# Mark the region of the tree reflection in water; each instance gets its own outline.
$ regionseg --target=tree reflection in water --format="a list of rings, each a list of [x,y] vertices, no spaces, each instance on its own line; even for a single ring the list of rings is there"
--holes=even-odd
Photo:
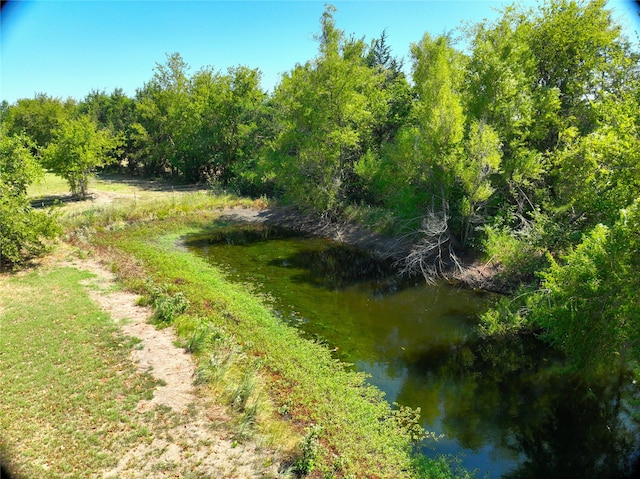
[[[410,404],[418,391],[430,390],[438,396],[438,408],[428,407],[423,410],[424,425],[429,430],[439,425],[445,436],[455,438],[464,449],[475,451],[490,445],[493,454],[519,463],[516,468],[503,474],[508,479],[543,478],[574,478],[590,479],[634,477],[634,472],[638,472],[640,449],[640,419],[637,410],[640,394],[629,372],[622,371],[588,382],[578,375],[565,372],[561,358],[554,355],[533,337],[511,337],[503,339],[480,340],[470,344],[461,344],[437,350],[430,350],[405,359],[411,370],[396,401]]]

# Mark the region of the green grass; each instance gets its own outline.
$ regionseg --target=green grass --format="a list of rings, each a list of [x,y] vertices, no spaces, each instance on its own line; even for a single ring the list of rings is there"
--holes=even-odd
[[[228,337],[232,337],[246,359],[237,363],[237,374],[229,376],[236,379],[236,393],[244,394],[242,381],[253,381],[241,371],[256,366],[266,392],[277,409],[284,410],[291,424],[303,432],[305,427],[315,426],[321,429],[320,451],[314,465],[325,477],[340,476],[394,478],[411,477],[411,442],[408,431],[399,426],[390,407],[384,400],[379,390],[367,385],[365,375],[349,370],[333,358],[326,347],[302,338],[297,330],[279,321],[260,298],[243,286],[227,282],[221,272],[204,261],[176,247],[176,242],[182,234],[204,227],[211,219],[190,216],[152,222],[117,231],[104,231],[96,237],[97,243],[117,257],[116,270],[132,287],[144,292],[146,278],[151,278],[153,282],[170,285],[169,293],[182,293],[189,301],[188,315],[210,323]],[[191,320],[191,327],[177,328],[187,342],[197,324]],[[200,358],[209,358],[214,351],[201,351]],[[126,268],[133,260],[125,258],[136,258],[137,268]]]
[[[70,194],[70,190],[66,181],[61,177],[52,173],[47,172],[41,180],[30,185],[27,190],[28,197],[37,198],[49,196],[55,196],[59,195],[62,196]]]
[[[70,189],[67,181],[63,178],[51,172],[46,172],[43,178],[39,181],[30,185],[27,191],[28,197],[37,198],[51,196],[65,196],[70,194]],[[132,182],[123,182],[119,176],[101,174],[89,180],[89,191],[101,191],[125,193],[140,193],[141,189]]]
[[[72,268],[59,268],[51,270],[0,278],[0,388],[2,395],[0,406],[0,432],[12,467],[22,477],[101,477],[101,469],[115,466],[125,450],[149,433],[142,422],[137,422],[133,411],[139,400],[151,398],[154,384],[150,376],[139,374],[127,355],[134,344],[131,340],[118,334],[113,322],[90,300],[79,281],[91,275]]]

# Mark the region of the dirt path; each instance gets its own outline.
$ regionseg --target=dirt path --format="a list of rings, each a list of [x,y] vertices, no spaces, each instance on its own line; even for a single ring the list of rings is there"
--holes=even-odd
[[[277,468],[268,451],[251,441],[239,444],[233,440],[231,431],[223,425],[229,420],[221,406],[216,405],[193,387],[194,366],[191,356],[175,345],[176,338],[172,328],[159,330],[147,322],[152,313],[150,309],[136,305],[138,296],[117,289],[114,276],[94,259],[73,259],[70,265],[81,270],[89,271],[96,276],[83,283],[92,299],[118,323],[125,335],[141,339],[140,347],[132,352],[132,359],[142,371],[147,371],[161,382],[150,401],[141,401],[137,408],[141,418],[146,421],[154,439],[139,444],[121,458],[117,467],[103,473],[104,478],[170,478],[186,477],[251,478],[280,477]]]

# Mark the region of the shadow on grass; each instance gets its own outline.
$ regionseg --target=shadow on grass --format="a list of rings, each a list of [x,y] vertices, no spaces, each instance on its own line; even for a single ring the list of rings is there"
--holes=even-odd
[[[86,201],[94,199],[94,195],[89,194],[84,198],[78,197],[80,196],[66,195],[49,195],[36,198],[32,199],[30,203],[32,208],[42,208],[71,203]]]
[[[145,191],[169,192],[174,191],[196,191],[207,187],[203,184],[190,184],[178,181],[161,178],[154,178],[138,176],[132,176],[115,173],[100,173],[96,176],[102,183],[123,185]]]

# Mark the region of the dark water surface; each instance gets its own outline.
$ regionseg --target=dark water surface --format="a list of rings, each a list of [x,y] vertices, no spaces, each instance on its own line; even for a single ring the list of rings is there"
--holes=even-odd
[[[325,341],[338,357],[371,375],[370,382],[386,392],[387,401],[420,408],[424,427],[442,437],[425,445],[426,454],[461,454],[462,466],[493,478],[607,478],[630,477],[638,465],[640,391],[629,374],[617,373],[588,384],[579,377],[561,374],[562,360],[533,337],[488,340],[479,338],[475,330],[477,317],[491,301],[488,295],[456,288],[446,284],[427,285],[422,281],[402,281],[394,275],[390,265],[379,262],[365,252],[326,240],[264,225],[240,225],[221,222],[205,232],[185,238],[187,248],[223,269],[230,279],[253,284],[273,298],[273,307],[283,320],[296,325],[308,335]]]

